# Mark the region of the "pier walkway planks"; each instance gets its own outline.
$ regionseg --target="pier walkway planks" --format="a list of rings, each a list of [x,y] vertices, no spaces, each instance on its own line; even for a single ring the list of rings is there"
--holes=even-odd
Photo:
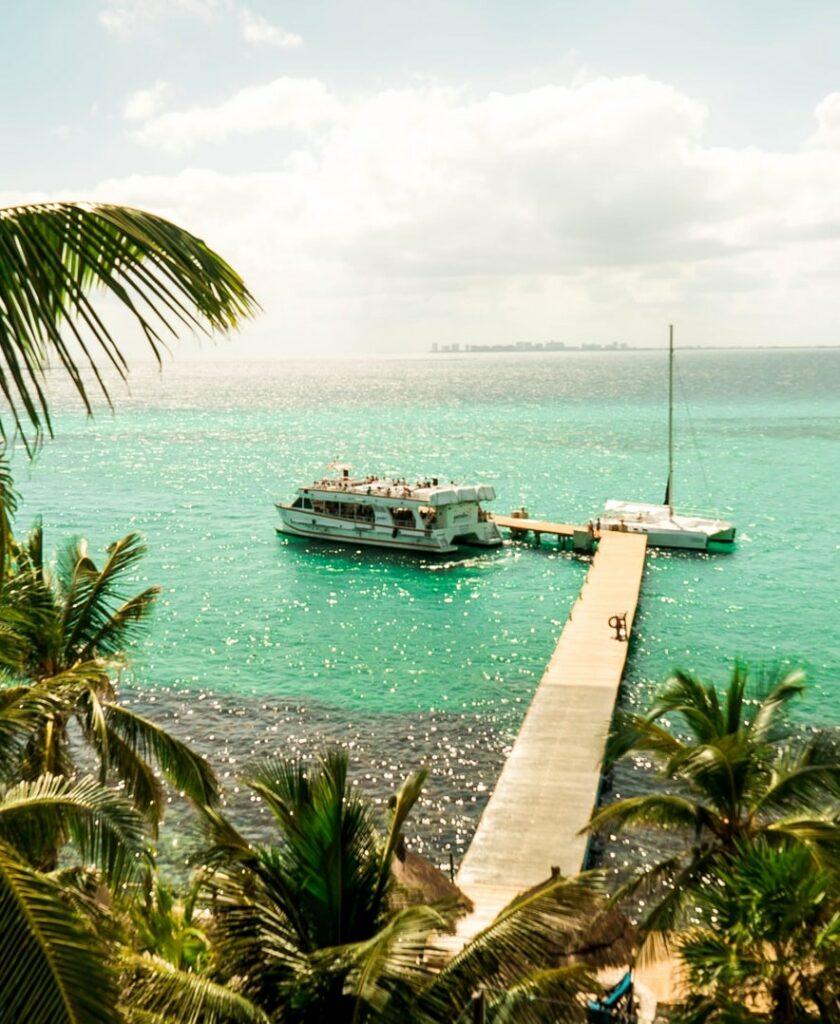
[[[460,921],[458,930],[447,945],[457,949],[485,927],[514,897],[548,878],[554,865],[567,876],[581,870],[587,838],[579,832],[586,825],[597,798],[600,781],[600,763],[626,660],[628,643],[616,640],[608,619],[625,613],[629,638],[645,565],[646,536],[605,530],[569,618],[540,683],[457,876],[457,884],[474,903],[474,911]],[[535,529],[528,522],[514,519],[515,528]]]
[[[497,515],[493,513],[490,517],[497,526],[514,531],[531,531],[537,534],[544,534],[565,537],[573,537],[576,528],[568,524],[560,524],[523,517]]]

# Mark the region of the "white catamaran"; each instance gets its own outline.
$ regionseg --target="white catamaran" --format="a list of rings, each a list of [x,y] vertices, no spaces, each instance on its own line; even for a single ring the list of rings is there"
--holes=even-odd
[[[409,483],[403,479],[386,479],[370,476],[360,479],[350,478],[349,467],[333,464],[336,475],[299,488],[291,504],[276,503],[282,523],[278,531],[298,536],[348,543],[440,554],[456,552],[460,545],[494,547],[503,543],[498,529],[481,506],[481,502],[495,499],[493,486],[442,484],[435,478]]]
[[[733,524],[721,518],[687,514],[677,514],[674,509],[674,421],[673,417],[674,391],[674,359],[673,326],[669,328],[669,405],[668,428],[668,475],[663,505],[611,500],[606,502],[604,512],[595,525],[602,530],[607,529],[646,533],[650,545],[661,547],[707,550],[711,547],[725,549],[734,544],[736,529]]]

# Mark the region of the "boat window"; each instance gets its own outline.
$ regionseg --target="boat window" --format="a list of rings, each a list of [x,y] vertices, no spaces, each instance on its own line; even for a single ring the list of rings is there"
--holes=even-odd
[[[311,509],[311,504],[310,499],[306,498],[302,498],[302,508],[307,509]]]
[[[391,508],[391,513],[393,521],[396,526],[407,527],[415,527],[415,521],[413,509],[404,507]]]
[[[301,498],[299,495],[292,504],[291,508],[299,508],[303,507],[303,503]]]
[[[434,525],[437,518],[437,511],[435,507],[429,506],[420,506],[418,510],[422,520],[427,527],[430,527]]]
[[[312,500],[312,510],[317,513],[325,515],[338,516],[340,507],[339,503],[330,501],[316,500]]]

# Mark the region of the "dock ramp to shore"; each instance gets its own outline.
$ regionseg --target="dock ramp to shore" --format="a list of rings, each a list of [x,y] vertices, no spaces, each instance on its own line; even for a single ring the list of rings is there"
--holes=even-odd
[[[604,531],[578,596],[556,646],[457,875],[457,884],[473,903],[475,910],[460,921],[457,931],[447,944],[453,951],[476,935],[516,896],[548,878],[555,867],[568,876],[581,870],[588,838],[580,833],[587,823],[597,799],[601,774],[600,764],[623,672],[643,574],[647,542],[645,535]],[[539,532],[565,537],[574,534],[574,527],[538,522]],[[535,530],[533,520],[496,518],[504,527]],[[626,615],[626,639],[616,639],[617,630],[609,619]]]

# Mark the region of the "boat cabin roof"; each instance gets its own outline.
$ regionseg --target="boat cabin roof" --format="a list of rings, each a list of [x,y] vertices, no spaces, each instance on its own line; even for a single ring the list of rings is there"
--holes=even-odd
[[[403,479],[388,479],[373,477],[355,479],[339,477],[335,478],[325,478],[310,485],[299,489],[301,493],[327,493],[331,495],[345,495],[357,497],[388,499],[435,507],[466,502],[488,501],[495,499],[495,491],[492,486],[484,484],[469,485],[441,484],[433,480],[423,480],[410,483]]]

